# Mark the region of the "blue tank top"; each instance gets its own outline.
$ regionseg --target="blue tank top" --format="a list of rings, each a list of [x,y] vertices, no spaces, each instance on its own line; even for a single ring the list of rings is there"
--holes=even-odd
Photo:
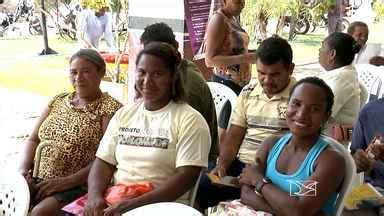
[[[295,193],[299,192],[300,183],[302,183],[306,180],[312,175],[313,171],[313,167],[316,160],[323,150],[327,147],[328,143],[320,137],[319,138],[315,145],[311,148],[306,157],[297,170],[293,174],[289,175],[283,174],[276,170],[277,161],[279,156],[281,152],[292,137],[292,133],[288,133],[279,139],[275,144],[271,150],[268,155],[267,161],[266,176],[270,179],[272,183],[281,189],[289,193],[293,196],[300,196],[295,194]],[[327,214],[333,214],[335,210],[336,199],[339,193],[334,193],[322,208],[323,212]],[[306,194],[301,195],[313,196],[316,195],[316,191],[311,191]]]

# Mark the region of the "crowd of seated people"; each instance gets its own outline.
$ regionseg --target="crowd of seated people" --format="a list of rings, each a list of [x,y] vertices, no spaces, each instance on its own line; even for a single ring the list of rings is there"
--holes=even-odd
[[[86,215],[119,215],[134,208],[155,202],[172,201],[188,203],[189,194],[196,183],[202,169],[208,168],[206,173],[202,176],[197,194],[196,208],[203,210],[217,205],[222,201],[239,199],[242,204],[256,210],[278,215],[331,215],[335,213],[335,206],[345,174],[344,158],[320,134],[334,135],[328,130],[333,124],[354,125],[351,150],[358,172],[365,172],[365,179],[384,193],[384,171],[382,165],[384,158],[384,146],[374,144],[374,139],[384,137],[383,121],[381,114],[383,99],[370,102],[361,109],[361,104],[365,99],[352,62],[361,48],[353,34],[360,25],[356,24],[349,35],[344,33],[333,33],[325,38],[319,51],[319,63],[326,70],[317,77],[309,77],[296,81],[292,76],[294,68],[292,48],[287,40],[275,35],[261,42],[252,61],[256,63],[257,80],[243,87],[232,112],[229,127],[218,144],[216,115],[211,94],[199,71],[192,62],[182,59],[172,29],[163,22],[147,26],[141,38],[143,48],[136,58],[135,87],[139,99],[133,104],[122,105],[98,87],[105,72],[105,62],[96,51],[89,49],[78,50],[70,59],[70,79],[76,91],[58,95],[50,102],[25,146],[20,171],[30,183],[32,192],[31,215],[57,215],[63,206],[88,192],[88,200],[84,210]],[[110,185],[138,183],[148,181],[154,184],[155,189],[133,199],[124,199],[113,205],[107,205],[103,195]],[[290,181],[310,181],[318,183],[316,196],[291,197],[292,190]],[[214,185],[208,175],[231,176],[238,178],[239,188]],[[48,143],[41,154],[38,176],[32,178],[31,173],[36,149]],[[381,209],[370,209],[375,213]],[[297,191],[303,188],[293,188]]]

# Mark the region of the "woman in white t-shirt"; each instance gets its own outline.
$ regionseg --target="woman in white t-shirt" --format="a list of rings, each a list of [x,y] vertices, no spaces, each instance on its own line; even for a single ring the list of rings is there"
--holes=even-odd
[[[135,87],[142,96],[142,100],[132,105],[124,107],[118,111],[111,121],[97,151],[95,160],[88,179],[88,201],[85,215],[98,215],[103,212],[107,215],[117,214],[146,204],[164,201],[175,201],[187,203],[189,198],[189,190],[194,186],[202,167],[207,167],[210,142],[209,128],[203,117],[194,109],[184,102],[184,93],[180,79],[179,65],[181,61],[181,55],[169,44],[158,42],[151,42],[138,55],[136,62],[136,75]],[[152,182],[155,186],[154,190],[136,198],[123,201],[108,208],[103,198],[103,193],[108,186],[112,178],[114,184],[126,184],[147,181]]]

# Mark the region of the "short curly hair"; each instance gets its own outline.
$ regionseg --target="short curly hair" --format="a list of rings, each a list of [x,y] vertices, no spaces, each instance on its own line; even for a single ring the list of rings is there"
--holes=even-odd
[[[273,36],[268,38],[261,42],[261,43],[257,50],[257,57],[263,64],[270,65],[277,63],[281,61],[286,68],[290,67],[292,63],[293,55],[292,49],[288,41],[282,38],[277,35],[273,35]]]
[[[151,42],[157,41],[160,42],[164,42],[170,44],[176,48],[177,50],[178,48],[178,43],[175,38],[175,36],[171,27],[170,27],[166,24],[162,22],[153,24],[150,25],[145,27],[144,31],[141,36],[140,40],[141,42],[144,46]]]

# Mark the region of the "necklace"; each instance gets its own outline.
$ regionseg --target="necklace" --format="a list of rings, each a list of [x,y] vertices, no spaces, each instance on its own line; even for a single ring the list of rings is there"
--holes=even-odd
[[[81,98],[78,96],[76,92],[74,92],[70,98],[70,104],[75,108],[84,108],[96,101],[100,98],[101,98],[102,94],[101,91],[97,91],[96,96],[91,99],[83,99],[83,102],[81,102]]]

